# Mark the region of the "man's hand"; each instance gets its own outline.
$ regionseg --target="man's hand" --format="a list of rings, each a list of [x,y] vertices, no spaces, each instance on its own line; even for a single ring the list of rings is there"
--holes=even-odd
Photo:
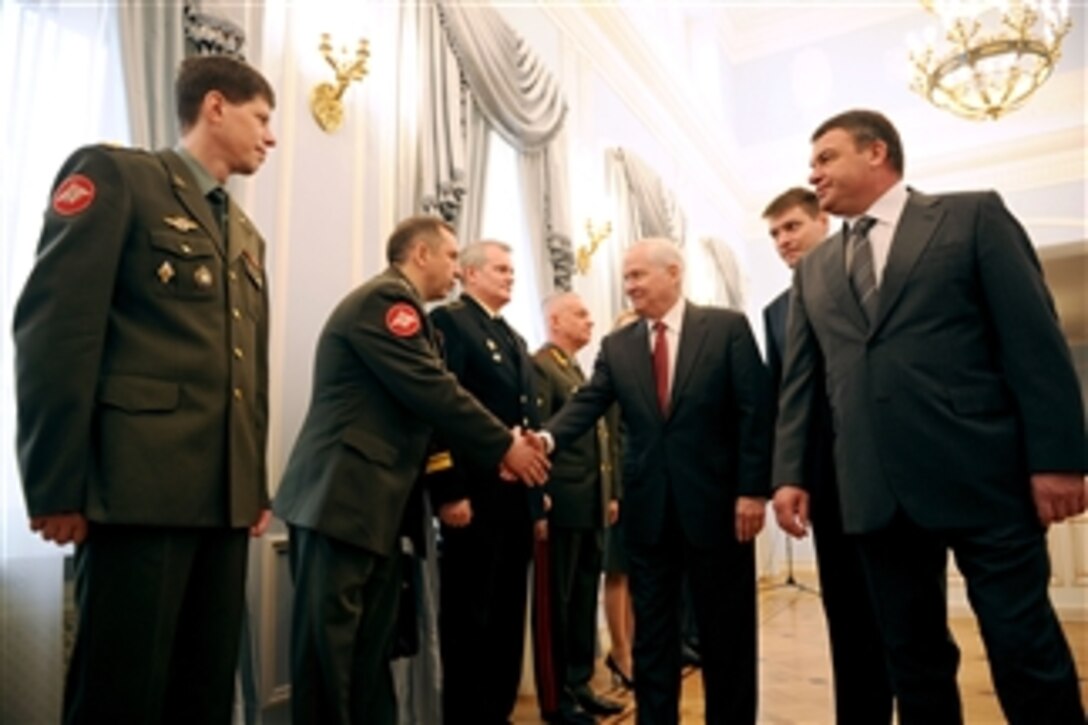
[[[442,522],[448,526],[455,528],[461,528],[470,524],[473,516],[473,513],[470,500],[466,498],[460,500],[443,504],[439,510],[439,517]]]
[[[540,438],[534,433],[523,434],[520,428],[515,427],[512,431],[514,435],[513,441],[501,462],[500,475],[509,480],[511,475],[529,485],[542,485],[547,481],[550,464],[541,444]]]
[[[610,526],[615,525],[619,518],[620,505],[618,500],[613,499],[609,502],[607,512],[607,521]]]
[[[773,506],[778,523],[781,529],[795,538],[800,539],[806,537],[810,520],[809,515],[809,506],[810,502],[808,492],[799,486],[791,484],[787,484],[777,489],[774,494],[773,501]]]
[[[88,531],[87,519],[80,513],[64,513],[44,516],[32,517],[30,521],[30,527],[32,531],[39,532],[44,541],[53,541],[58,545],[64,545],[68,543],[81,544],[86,538]]]
[[[737,498],[735,518],[735,528],[737,540],[742,543],[752,541],[761,530],[764,523],[764,515],[766,499],[761,497],[741,496]]]
[[[1085,511],[1088,500],[1085,477],[1079,473],[1038,473],[1031,476],[1032,495],[1040,522],[1046,527],[1053,523],[1059,523],[1068,518],[1074,517]]]
[[[263,535],[267,529],[271,519],[271,510],[267,508],[261,511],[256,522],[250,527],[250,534],[252,538],[257,538]]]

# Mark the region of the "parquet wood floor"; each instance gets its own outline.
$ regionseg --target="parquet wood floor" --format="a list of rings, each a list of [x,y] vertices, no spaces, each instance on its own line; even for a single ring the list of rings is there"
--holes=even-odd
[[[765,584],[760,591],[760,722],[769,725],[821,725],[834,723],[826,633],[818,596],[793,587]],[[974,618],[957,617],[951,620],[952,631],[961,650],[960,684],[966,722],[972,725],[1004,722],[992,686],[983,648]],[[684,672],[682,692],[681,714],[684,725],[703,724],[702,682],[697,669]],[[1075,656],[1081,679],[1082,699],[1088,703],[1088,622],[1064,622],[1064,627]],[[627,704],[626,710],[618,716],[600,721],[603,725],[634,724],[633,697],[625,691],[612,688],[608,673],[600,663],[593,682],[595,689]],[[537,725],[541,722],[534,699],[523,696],[516,707],[514,722],[520,725]],[[815,576],[799,576],[803,584],[815,586]]]

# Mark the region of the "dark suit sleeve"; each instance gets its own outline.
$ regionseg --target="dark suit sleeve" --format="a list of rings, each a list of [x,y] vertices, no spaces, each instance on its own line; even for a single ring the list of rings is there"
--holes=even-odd
[[[1059,326],[1053,302],[1043,278],[1038,260],[1027,235],[996,193],[988,193],[981,200],[976,235],[979,272],[987,307],[997,334],[1003,371],[1016,402],[1023,428],[1025,450],[1030,473],[1085,471],[1085,422],[1082,396],[1069,350]]]
[[[736,329],[730,340],[730,355],[732,398],[735,407],[736,421],[738,466],[737,471],[737,494],[744,496],[767,496],[770,464],[771,429],[770,392],[766,370],[761,359],[747,320],[739,316]]]
[[[609,345],[609,338],[605,338],[602,343],[594,365],[594,371],[588,383],[580,388],[576,394],[564,404],[562,408],[544,424],[544,428],[551,433],[557,450],[563,448],[579,437],[594,424],[608,409],[616,399],[612,380],[608,349]]]
[[[66,179],[77,173],[93,185],[94,196],[87,207],[75,214],[61,215],[52,207],[47,210],[37,253],[37,259],[14,310],[15,374],[18,454],[29,515],[34,516],[84,511],[90,461],[94,461],[92,420],[118,264],[123,250],[132,202],[116,162],[105,149],[91,147],[79,150],[67,160],[55,180],[54,191]]]
[[[434,427],[441,440],[486,466],[498,466],[513,438],[508,429],[470,395],[442,365],[433,348],[421,332],[406,336],[394,334],[386,323],[387,312],[395,305],[411,305],[417,314],[422,314],[415,301],[386,287],[367,298],[358,320],[350,331],[350,344],[359,357],[381,381],[387,390],[405,406]],[[425,322],[421,317],[419,321],[421,330]]]
[[[802,260],[795,271],[787,322],[785,355],[779,392],[774,443],[774,456],[772,482],[774,489],[783,485],[802,485],[808,433],[811,427],[818,382],[815,371],[820,368],[820,351],[804,305],[802,269],[806,260]]]
[[[773,318],[776,312],[774,302],[763,309],[763,319],[767,368],[770,375],[771,389],[776,392],[780,387],[782,371],[782,358],[776,333],[775,322]]]

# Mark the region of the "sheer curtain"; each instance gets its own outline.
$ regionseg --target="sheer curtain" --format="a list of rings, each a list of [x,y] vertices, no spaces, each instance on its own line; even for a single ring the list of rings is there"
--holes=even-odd
[[[67,626],[64,615],[63,550],[44,543],[29,532],[14,453],[15,426],[11,318],[13,306],[34,259],[38,235],[54,174],[68,154],[80,145],[101,141],[127,143],[130,137],[119,52],[117,2],[22,2],[6,0],[0,4],[0,139],[3,162],[0,168],[0,396],[0,535],[0,722],[58,722]]]

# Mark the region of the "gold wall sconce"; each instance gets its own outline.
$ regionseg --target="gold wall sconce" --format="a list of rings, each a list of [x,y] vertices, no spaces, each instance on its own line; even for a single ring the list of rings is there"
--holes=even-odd
[[[361,80],[368,74],[369,42],[365,39],[360,39],[354,56],[349,55],[345,46],[335,53],[329,33],[322,33],[319,49],[325,59],[335,72],[335,83],[321,83],[314,87],[310,100],[312,113],[319,126],[328,133],[335,132],[343,123],[343,104],[341,98],[349,84],[353,81]]]
[[[587,237],[589,241],[588,245],[579,246],[576,252],[576,267],[579,273],[583,275],[587,274],[590,267],[590,259],[600,246],[611,234],[612,226],[610,221],[605,221],[599,225],[595,225],[591,219],[587,219],[586,224]]]

